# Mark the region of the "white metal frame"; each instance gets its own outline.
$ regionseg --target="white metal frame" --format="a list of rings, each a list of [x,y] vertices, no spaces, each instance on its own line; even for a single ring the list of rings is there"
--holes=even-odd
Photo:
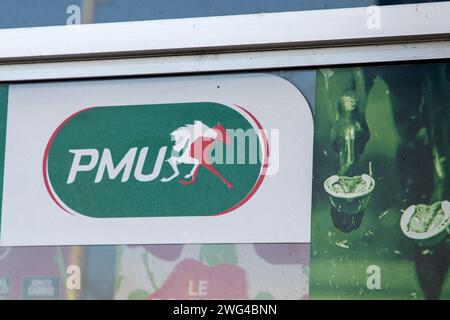
[[[66,26],[11,29],[0,30],[0,81],[11,81],[161,74],[235,70],[249,70],[269,68],[317,66],[356,63],[450,58],[450,2],[440,2],[411,5],[379,6],[380,28],[369,28],[367,22],[374,13],[374,9],[358,8],[213,17]]]

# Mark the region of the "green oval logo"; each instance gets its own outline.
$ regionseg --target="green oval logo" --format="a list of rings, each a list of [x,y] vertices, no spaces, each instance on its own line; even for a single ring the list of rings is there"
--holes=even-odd
[[[268,162],[268,151],[267,140],[261,125],[255,117],[241,107],[209,102],[103,107],[95,107],[82,110],[70,116],[58,127],[50,138],[45,151],[43,162],[43,176],[48,193],[60,208],[72,214],[79,214],[96,218],[134,217],[207,216],[225,214],[241,206],[250,199],[263,181]]]

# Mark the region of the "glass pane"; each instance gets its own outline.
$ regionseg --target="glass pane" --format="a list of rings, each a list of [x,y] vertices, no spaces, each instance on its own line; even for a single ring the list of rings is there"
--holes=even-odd
[[[450,299],[450,235],[450,202],[449,171],[450,63],[415,64],[322,69],[317,72],[312,222],[310,296],[314,299]]]
[[[316,70],[278,70],[271,73],[287,80],[300,91],[314,108],[315,130],[311,263],[309,258],[310,244],[207,244],[12,248],[0,247],[0,299],[7,299],[305,299],[310,296],[316,299],[450,299],[450,250],[450,214],[449,161],[450,85],[450,64],[446,62],[362,67],[340,67]],[[329,187],[325,182],[330,177],[338,177]],[[0,101],[5,100],[0,89]]]
[[[0,248],[0,300],[31,300],[100,299],[104,300],[117,299],[123,300],[164,299],[289,299],[295,300],[308,298],[309,244],[264,244],[258,245],[248,244],[228,245],[155,245],[133,246],[47,247]]]
[[[61,0],[57,1],[47,0],[34,1],[30,0],[2,0],[0,4],[0,28],[8,28],[50,26],[78,23],[96,23],[136,21],[196,17],[216,16],[276,12],[310,10],[340,8],[360,7],[372,5],[380,5],[403,4],[431,2],[442,2],[443,0],[311,0],[230,0],[226,1],[218,0],[137,0],[133,1],[121,0]]]
[[[89,246],[6,247],[0,247],[0,299],[143,299],[307,299],[309,282],[309,244],[199,244],[153,245]],[[285,79],[299,89],[312,107],[315,102],[316,71],[312,70],[279,70],[267,72]],[[0,89],[0,103],[2,98]]]

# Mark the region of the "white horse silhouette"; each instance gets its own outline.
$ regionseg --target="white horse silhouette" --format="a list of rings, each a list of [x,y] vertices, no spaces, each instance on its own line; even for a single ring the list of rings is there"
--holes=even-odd
[[[191,148],[192,149],[194,141],[201,137],[213,140],[216,140],[218,135],[217,131],[205,125],[200,121],[194,121],[194,124],[188,124],[175,130],[170,134],[171,138],[175,143],[172,150],[172,156],[167,161],[175,172],[169,177],[160,179],[163,182],[167,182],[172,180],[179,175],[178,164],[182,163],[185,164],[192,164],[194,165],[190,173],[183,177],[187,179],[192,177],[197,170],[200,164],[200,160],[192,156]]]

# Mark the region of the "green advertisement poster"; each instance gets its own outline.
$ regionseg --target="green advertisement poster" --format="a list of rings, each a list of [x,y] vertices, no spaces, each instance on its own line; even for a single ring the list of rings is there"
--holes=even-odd
[[[450,216],[449,159],[450,85],[450,64],[416,64],[410,65],[325,69],[318,71],[315,117],[314,166],[312,220],[310,297],[314,299],[450,299],[450,276],[448,271],[450,260],[450,239],[449,233]]]

